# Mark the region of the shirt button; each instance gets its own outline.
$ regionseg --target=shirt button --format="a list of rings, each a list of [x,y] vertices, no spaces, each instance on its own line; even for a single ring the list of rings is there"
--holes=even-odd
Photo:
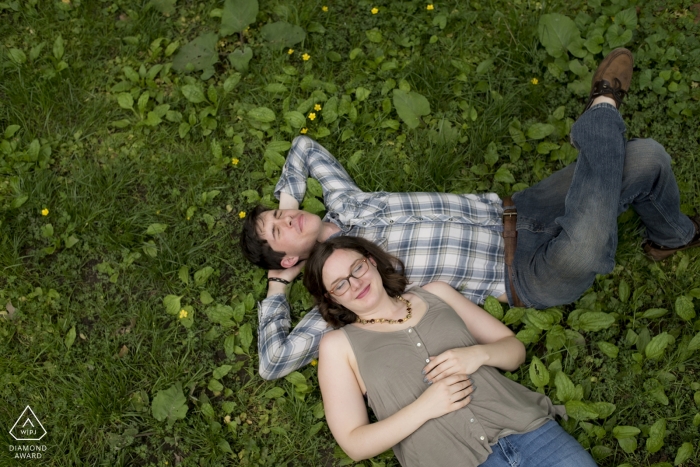
[[[473,423],[474,422],[474,418],[471,418],[470,421],[470,423]]]
[[[427,360],[426,358],[426,363],[429,363],[430,361],[429,357]]]
[[[412,331],[412,329],[408,329],[408,333],[411,333]]]
[[[485,437],[484,439],[484,436],[480,436],[480,440],[483,441],[484,441]]]
[[[421,343],[417,343],[417,346],[420,347],[421,345]]]
[[[392,219],[388,221],[390,222],[388,223],[393,224],[394,222],[394,220]]]

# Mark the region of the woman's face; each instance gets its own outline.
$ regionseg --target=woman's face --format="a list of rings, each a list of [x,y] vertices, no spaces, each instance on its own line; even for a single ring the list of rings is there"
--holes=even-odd
[[[340,249],[333,252],[325,262],[322,273],[323,283],[327,291],[335,292],[329,295],[334,301],[359,315],[377,303],[382,293],[386,293],[383,287],[382,281],[373,258],[367,258],[357,251]],[[350,285],[342,295],[338,295],[338,287],[343,281],[347,281]],[[351,274],[358,275],[363,271],[363,260],[366,261],[367,268],[365,273],[358,278],[352,276],[348,278]]]

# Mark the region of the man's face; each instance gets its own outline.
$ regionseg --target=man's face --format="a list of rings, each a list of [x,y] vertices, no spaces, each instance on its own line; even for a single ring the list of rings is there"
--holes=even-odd
[[[287,209],[279,210],[264,211],[258,218],[258,235],[267,242],[274,251],[285,253],[285,257],[282,261],[282,266],[286,268],[292,266],[300,260],[307,258],[322,232],[322,222],[319,216],[304,211]]]

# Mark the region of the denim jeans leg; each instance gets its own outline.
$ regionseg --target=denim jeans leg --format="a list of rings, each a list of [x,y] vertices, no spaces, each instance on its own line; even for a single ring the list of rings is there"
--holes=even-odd
[[[605,105],[587,111],[577,123],[572,134],[577,145],[592,146],[593,150],[579,155],[579,160],[523,191],[512,195],[518,211],[518,245],[515,258],[513,282],[522,301],[529,307],[543,308],[574,302],[592,283],[596,273],[607,272],[613,267],[617,239],[617,223],[602,224],[595,215],[577,224],[568,223],[569,227],[578,225],[582,234],[601,240],[608,228],[608,241],[604,247],[590,249],[592,242],[580,245],[575,242],[559,242],[559,236],[564,230],[561,221],[567,215],[583,213],[580,209],[567,208],[570,199],[580,199],[581,193],[592,201],[600,198],[601,192],[592,189],[584,175],[607,170],[604,159],[600,164],[591,166],[591,153],[610,157],[603,144],[609,138],[598,138],[594,132],[610,133],[611,125],[606,120],[621,121],[613,106]],[[659,143],[650,139],[634,139],[626,143],[617,204],[610,201],[615,198],[614,192],[607,193],[608,207],[616,206],[615,217],[632,207],[638,214],[647,231],[647,238],[663,246],[674,247],[686,244],[694,236],[694,225],[687,216],[681,213],[679,190],[670,165],[670,157]],[[567,245],[571,251],[562,255],[569,271],[578,265],[583,267],[578,278],[561,280],[557,262],[548,259],[551,254],[550,247],[558,242],[560,248]],[[602,267],[586,271],[584,262],[579,261],[580,254],[589,255]],[[607,118],[583,119],[596,113],[597,108],[606,108]],[[586,132],[577,132],[581,120],[587,128]],[[582,159],[587,165],[588,170],[579,170],[579,163]],[[579,191],[578,196],[568,197],[572,188]],[[574,184],[575,176],[583,183]],[[565,231],[563,238],[571,239]],[[601,210],[607,207],[599,202]],[[595,208],[587,213],[596,213]]]
[[[493,452],[481,466],[486,467],[593,467],[597,465],[589,453],[555,421],[549,421],[539,428],[531,432],[523,434],[506,436],[492,447]]]

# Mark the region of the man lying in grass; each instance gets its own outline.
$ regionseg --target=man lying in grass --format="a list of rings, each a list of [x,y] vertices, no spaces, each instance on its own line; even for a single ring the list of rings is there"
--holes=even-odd
[[[326,149],[306,136],[294,140],[275,191],[281,203],[275,211],[258,206],[246,220],[240,242],[244,255],[253,263],[270,270],[268,295],[259,308],[259,339],[260,375],[266,379],[277,379],[301,367],[316,356],[321,336],[330,329],[315,308],[290,332],[290,310],[283,290],[297,276],[315,244],[340,235],[361,236],[379,245],[404,263],[410,283],[421,285],[436,281],[446,282],[477,304],[492,296],[511,305],[542,309],[575,301],[591,286],[596,276],[613,270],[617,241],[617,216],[632,206],[646,228],[645,253],[658,261],[680,250],[700,245],[700,216],[692,219],[681,213],[679,191],[670,164],[670,157],[659,143],[649,139],[624,140],[625,125],[618,111],[631,82],[633,57],[627,49],[615,49],[605,58],[594,75],[590,97],[584,113],[572,128],[571,141],[579,151],[578,160],[540,182],[503,200],[493,193],[462,195],[443,193],[367,193],[360,190],[340,164]],[[299,209],[309,175],[321,183],[327,214],[323,219]]]

